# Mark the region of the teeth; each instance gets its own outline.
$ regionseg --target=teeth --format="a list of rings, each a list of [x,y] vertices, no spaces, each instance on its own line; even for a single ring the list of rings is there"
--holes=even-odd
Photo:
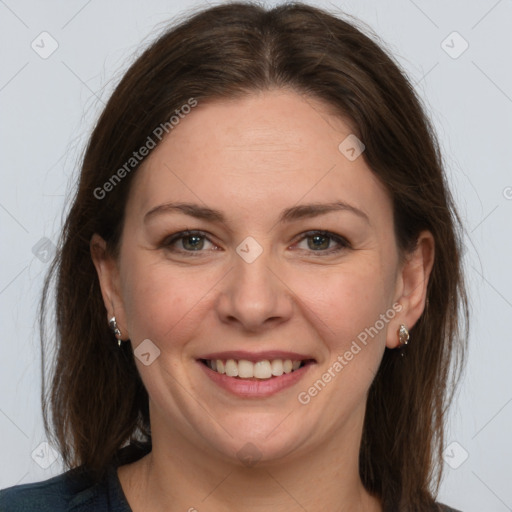
[[[223,361],[221,360],[216,360],[216,371],[221,374],[225,374],[225,365]]]
[[[282,360],[273,360],[271,363],[271,367],[272,375],[275,376],[280,376],[284,373],[283,368],[283,364]]]
[[[253,364],[254,370],[254,377],[261,379],[268,379],[272,377],[271,364],[268,360],[262,360],[264,361],[259,361]]]
[[[230,377],[234,377],[238,376],[238,364],[232,359],[230,359],[226,361],[225,367],[225,371],[226,375]]]
[[[208,367],[221,374],[225,374],[230,377],[268,379],[273,376],[277,377],[283,375],[283,372],[287,374],[300,368],[302,361],[297,361],[277,359],[271,361],[267,360],[257,361],[256,363],[246,360],[241,360],[237,361],[233,359],[229,359],[225,361],[217,359],[218,360],[210,360],[206,361]]]
[[[255,365],[251,362],[246,360],[240,360],[238,363],[238,376],[241,378],[250,378],[254,377],[254,369]]]

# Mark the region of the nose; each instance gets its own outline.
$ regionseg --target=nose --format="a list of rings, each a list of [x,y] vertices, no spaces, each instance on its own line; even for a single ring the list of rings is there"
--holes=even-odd
[[[293,310],[293,294],[287,285],[279,276],[277,269],[272,269],[272,263],[263,252],[256,260],[250,263],[238,256],[234,256],[234,267],[222,282],[222,287],[218,296],[216,308],[219,319],[223,322],[239,328],[244,331],[259,332],[275,327],[287,321],[291,318]]]

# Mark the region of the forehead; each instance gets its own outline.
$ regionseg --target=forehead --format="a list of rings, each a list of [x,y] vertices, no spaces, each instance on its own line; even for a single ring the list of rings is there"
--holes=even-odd
[[[129,211],[138,217],[157,204],[172,201],[190,201],[226,211],[240,219],[255,212],[277,210],[302,202],[327,202],[341,200],[348,202],[372,216],[390,216],[391,203],[386,191],[362,158],[351,159],[339,148],[340,144],[354,136],[350,124],[334,114],[324,103],[292,92],[279,90],[261,92],[230,100],[222,100],[199,103],[152,152],[135,175],[129,202]]]

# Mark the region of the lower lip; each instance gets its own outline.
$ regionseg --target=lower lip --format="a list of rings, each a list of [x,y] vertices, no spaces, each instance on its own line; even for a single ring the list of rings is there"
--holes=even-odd
[[[228,376],[217,372],[211,369],[201,362],[197,362],[210,379],[222,388],[240,397],[247,398],[264,398],[275,394],[296,384],[309,370],[313,363],[310,363],[290,373],[268,379],[242,379]]]

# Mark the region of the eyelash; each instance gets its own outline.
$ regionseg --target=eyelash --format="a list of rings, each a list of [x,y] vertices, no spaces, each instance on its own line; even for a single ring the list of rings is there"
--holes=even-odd
[[[311,230],[301,234],[299,238],[293,243],[296,244],[315,236],[320,236],[328,238],[338,244],[338,247],[333,249],[319,250],[305,250],[316,256],[323,256],[338,253],[351,247],[349,242],[344,238],[331,232],[323,230]],[[177,250],[172,248],[173,244],[188,237],[194,236],[203,237],[211,243],[213,244],[205,232],[197,230],[185,230],[166,237],[160,245],[172,252],[177,252],[192,257],[200,257],[204,250],[190,251],[183,249]]]

